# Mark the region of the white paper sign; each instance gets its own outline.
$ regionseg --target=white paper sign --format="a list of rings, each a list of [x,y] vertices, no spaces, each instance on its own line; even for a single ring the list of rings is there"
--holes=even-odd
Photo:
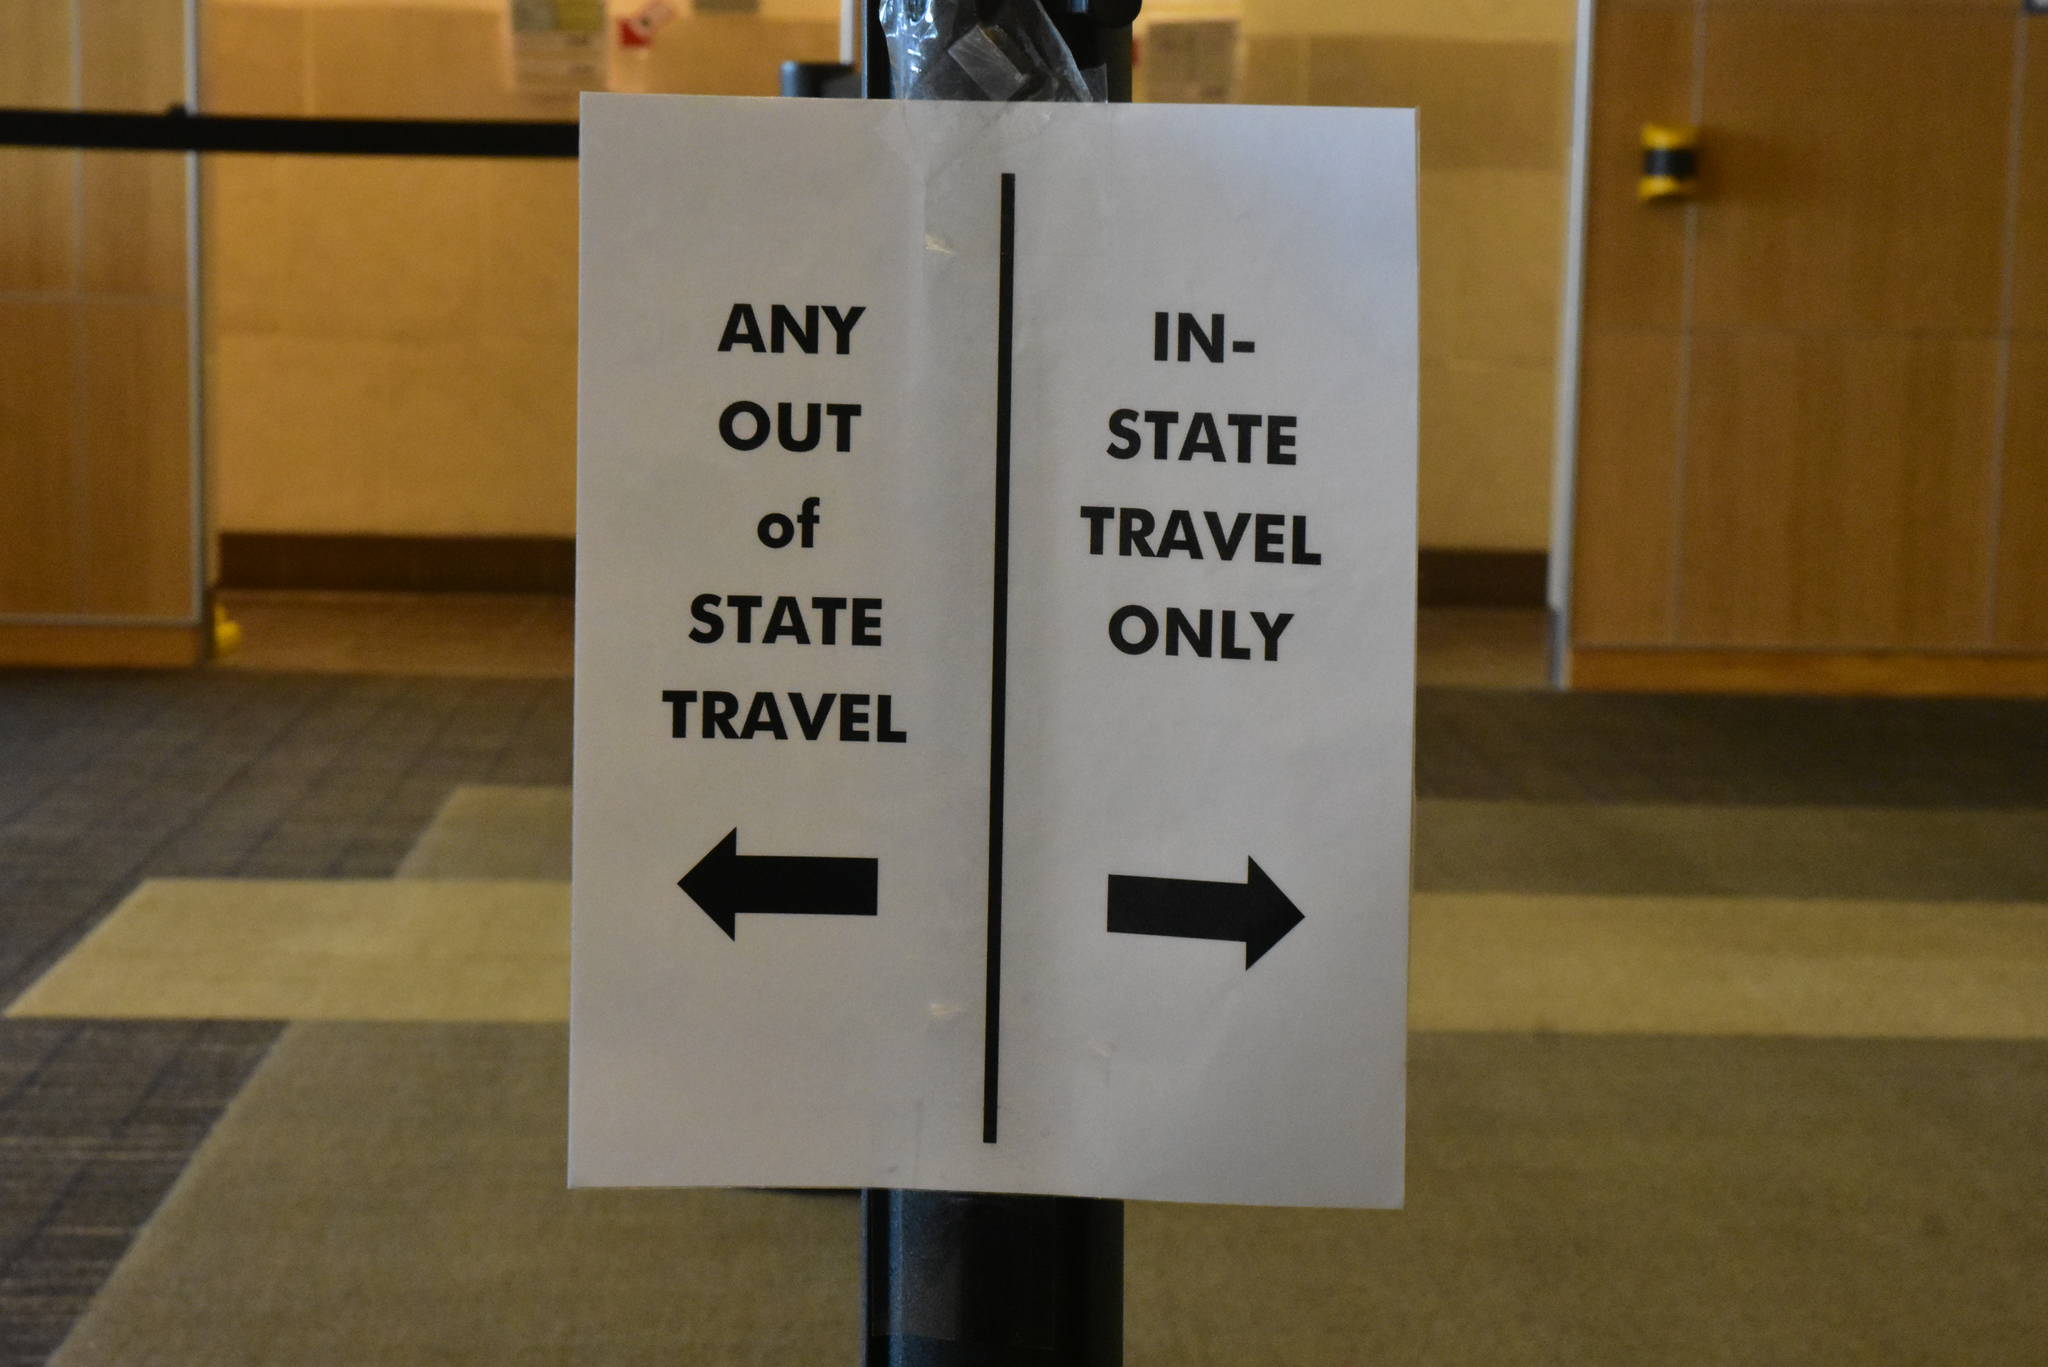
[[[1413,123],[1407,111],[1221,107],[992,105],[595,96],[584,103],[571,1175],[577,1185],[877,1186],[1272,1204],[1395,1205],[1401,1192],[1415,562],[1416,292]]]

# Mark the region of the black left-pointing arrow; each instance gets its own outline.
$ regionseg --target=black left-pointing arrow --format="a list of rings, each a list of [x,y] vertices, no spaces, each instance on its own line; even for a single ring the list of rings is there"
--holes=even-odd
[[[775,914],[876,916],[878,867],[877,859],[738,855],[736,828],[706,854],[677,884],[729,938],[736,940],[736,924],[739,914]]]
[[[1107,929],[1111,932],[1243,942],[1246,966],[1248,970],[1305,917],[1254,860],[1247,858],[1247,881],[1240,883],[1119,875],[1108,876]]]

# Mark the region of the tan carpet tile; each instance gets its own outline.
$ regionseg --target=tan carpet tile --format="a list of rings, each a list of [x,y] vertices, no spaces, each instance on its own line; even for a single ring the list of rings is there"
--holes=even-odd
[[[562,787],[467,786],[454,789],[402,862],[396,877],[422,879],[518,879],[568,881],[570,874],[571,789]]]
[[[1131,1367],[1424,1363],[1549,1364],[1968,1364],[2030,1362],[2048,1336],[2048,1080],[2048,1045],[2011,1043],[1418,1035],[1412,1060],[1410,1206],[1400,1213],[1138,1206],[1129,1208],[1126,1317]],[[146,1362],[158,1367],[636,1364],[851,1363],[858,1359],[858,1217],[849,1199],[769,1193],[563,1190],[563,1033],[547,1026],[294,1025],[221,1124],[55,1361],[55,1367]]]
[[[1416,805],[1414,884],[1422,892],[1506,891],[1676,895],[1719,894],[1919,900],[2048,901],[2048,811],[1523,802],[1422,798]],[[408,877],[569,879],[570,789],[473,785],[453,792],[399,871]]]
[[[124,1018],[436,1020],[560,1020],[567,1009],[568,939],[567,887],[553,882],[303,881],[169,879],[146,881],[71,952],[9,1006],[8,1015]]]
[[[1960,1038],[2048,1038],[2048,904],[1892,903],[1809,900],[1444,894],[1416,897],[1412,922],[1410,1023],[1415,1029]]]
[[[124,1363],[218,1367],[588,1364],[789,1363],[818,1361],[817,1345],[856,1343],[857,1227],[845,1198],[734,1191],[567,1191],[564,1176],[565,1047],[560,1027],[313,1026],[293,1026],[222,1121],[55,1360],[62,1367]]]
[[[2048,906],[2034,904],[1892,903],[1812,900],[1419,894],[1412,905],[1411,1022],[1418,1029],[2048,1039]],[[566,1014],[568,891],[563,883],[420,880],[358,881],[151,880],[10,1007],[9,1016],[406,1021],[558,1021]]]
[[[1899,900],[2048,901],[2048,811],[1536,802],[1426,799],[1417,802],[1413,879],[1419,891],[1692,895],[1710,894]]]

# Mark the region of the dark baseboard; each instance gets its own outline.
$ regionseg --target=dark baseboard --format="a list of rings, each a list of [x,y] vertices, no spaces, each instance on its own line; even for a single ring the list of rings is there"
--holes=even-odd
[[[1490,551],[1423,548],[1419,554],[1418,573],[1419,603],[1426,607],[1494,607],[1541,608],[1546,604],[1547,556],[1541,551]]]
[[[220,536],[219,580],[221,588],[403,592],[473,592],[570,594],[574,586],[574,540],[569,537],[486,536],[417,536],[224,532]]]
[[[574,540],[569,537],[480,536],[469,537],[225,532],[220,537],[220,586],[227,589],[326,590],[330,591],[572,593],[574,585]],[[1419,600],[1423,606],[1542,607],[1545,601],[1546,557],[1542,552],[1422,549],[1419,560]]]

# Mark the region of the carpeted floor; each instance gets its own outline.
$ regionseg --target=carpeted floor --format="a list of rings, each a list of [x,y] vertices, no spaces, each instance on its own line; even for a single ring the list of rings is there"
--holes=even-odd
[[[2036,1045],[1422,1034],[1415,1038],[1409,1208],[1399,1213],[1131,1206],[1127,1245],[1129,1362],[1140,1364],[2026,1362],[2044,1340],[2037,1290],[2048,1278],[2041,1116],[2048,1115],[2048,1048]],[[851,1198],[738,1191],[570,1192],[561,1187],[564,1035],[554,1026],[294,1024],[55,1361],[241,1367],[283,1363],[482,1364],[850,1363],[857,1338],[858,1218]]]
[[[2023,1363],[2048,1334],[2048,898],[2048,705],[1640,698],[1425,689],[1419,707],[1410,1207],[1398,1214],[1132,1206],[1127,1273],[1130,1361],[1153,1363]],[[0,1364],[59,1364],[853,1362],[857,1223],[846,1198],[743,1192],[567,1192],[562,1185],[561,879],[567,874],[568,687],[565,681],[218,674],[179,677],[0,675],[0,1155]]]
[[[462,782],[567,783],[569,771],[569,686],[559,681],[208,674],[0,673],[0,1001],[13,1002],[148,877],[385,877],[394,872],[452,787]],[[0,1019],[0,1364],[27,1367],[47,1360],[280,1027],[184,1021],[115,1023]],[[116,1186],[127,1193],[119,1207],[89,1194]]]

